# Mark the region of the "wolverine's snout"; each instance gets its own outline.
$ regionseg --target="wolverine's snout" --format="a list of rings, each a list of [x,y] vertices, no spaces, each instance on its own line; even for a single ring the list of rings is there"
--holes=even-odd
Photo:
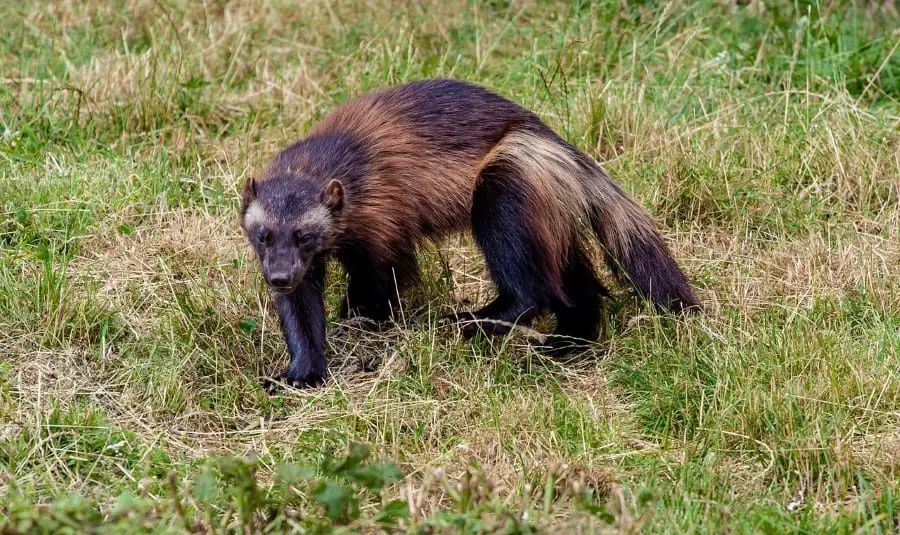
[[[289,273],[285,272],[279,272],[271,274],[267,282],[272,286],[278,288],[287,288],[291,286],[292,279]]]
[[[275,291],[281,293],[287,293],[297,288],[301,283],[305,274],[305,265],[301,262],[286,262],[277,260],[272,262],[267,262],[264,266],[263,272],[264,278],[268,286]]]

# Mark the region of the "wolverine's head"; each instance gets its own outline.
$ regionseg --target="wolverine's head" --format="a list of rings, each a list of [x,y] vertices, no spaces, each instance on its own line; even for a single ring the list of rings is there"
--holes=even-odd
[[[290,293],[302,284],[308,269],[314,262],[319,261],[333,245],[336,237],[336,221],[344,205],[344,190],[340,181],[332,180],[322,187],[320,182],[290,174],[273,176],[262,180],[249,179],[245,185],[242,198],[241,224],[249,240],[258,253],[264,278],[268,286],[277,293]]]

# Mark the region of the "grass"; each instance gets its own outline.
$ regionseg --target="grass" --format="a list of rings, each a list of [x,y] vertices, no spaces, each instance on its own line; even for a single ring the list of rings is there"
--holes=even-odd
[[[488,1],[190,2],[178,0],[0,3],[0,402],[0,532],[96,532],[279,531],[556,532],[581,529],[585,532],[889,533],[900,530],[900,86],[900,9],[895,2],[622,2]],[[282,145],[300,136],[330,107],[368,90],[435,75],[481,82],[533,109],[566,138],[597,159],[652,213],[708,308],[704,316],[687,320],[658,315],[618,285],[608,305],[605,337],[585,355],[568,363],[545,360],[520,336],[466,342],[435,324],[438,313],[484,301],[491,293],[481,259],[466,236],[424,248],[425,285],[405,305],[396,329],[372,335],[337,325],[329,340],[330,380],[322,389],[267,397],[256,378],[279,371],[286,357],[273,312],[235,218],[239,185]],[[332,319],[343,281],[335,268],[329,280],[329,314]]]

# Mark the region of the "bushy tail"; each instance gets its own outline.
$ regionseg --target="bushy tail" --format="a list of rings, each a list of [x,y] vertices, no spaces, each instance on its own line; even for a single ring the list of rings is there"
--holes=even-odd
[[[519,170],[519,175],[532,189],[532,195],[544,201],[556,196],[560,206],[565,206],[568,212],[553,211],[554,203],[546,202],[542,204],[540,224],[547,228],[543,234],[550,236],[562,234],[559,229],[572,227],[572,217],[586,215],[605,250],[608,263],[619,278],[632,284],[659,307],[679,312],[701,310],[701,304],[692,292],[686,277],[670,254],[647,213],[638,205],[591,159],[557,136],[545,126],[511,129],[484,161],[505,161]],[[563,243],[567,240],[548,238],[545,243]],[[561,256],[564,251],[551,251]]]
[[[656,231],[648,214],[633,200],[597,165],[592,162],[587,167],[592,168],[583,179],[583,185],[589,198],[589,215],[592,228],[605,249],[609,266],[620,279],[633,285],[656,305],[677,312],[698,312],[703,308],[692,291],[687,278],[674,259],[662,239]]]

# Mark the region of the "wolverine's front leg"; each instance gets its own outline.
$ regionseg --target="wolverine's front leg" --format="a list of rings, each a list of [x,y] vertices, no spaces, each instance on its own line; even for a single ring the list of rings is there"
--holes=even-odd
[[[379,261],[365,253],[356,252],[352,254],[345,253],[339,258],[348,273],[348,283],[347,292],[339,313],[340,319],[348,319],[352,317],[361,317],[369,319],[376,325],[386,323],[399,309],[399,293],[419,281],[419,276],[414,243],[401,243],[394,246],[395,257],[391,263]]]
[[[326,362],[324,354],[325,332],[324,294],[325,262],[319,262],[311,267],[302,284],[291,293],[277,296],[275,300],[284,338],[291,359],[289,367],[277,378],[290,386],[297,388],[317,386],[323,382],[326,374]]]

